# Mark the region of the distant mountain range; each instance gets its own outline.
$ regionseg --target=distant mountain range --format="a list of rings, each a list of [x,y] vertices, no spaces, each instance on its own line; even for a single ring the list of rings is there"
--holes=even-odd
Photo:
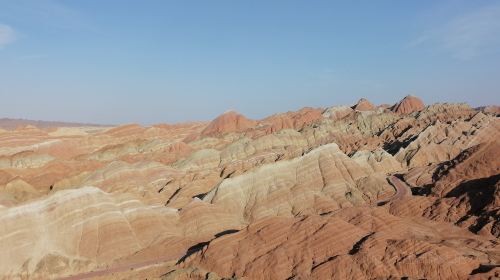
[[[19,127],[30,125],[35,126],[39,128],[65,127],[72,127],[93,126],[109,126],[107,125],[98,124],[82,123],[67,122],[51,121],[31,120],[23,119],[0,118],[0,128],[7,130],[13,130]]]

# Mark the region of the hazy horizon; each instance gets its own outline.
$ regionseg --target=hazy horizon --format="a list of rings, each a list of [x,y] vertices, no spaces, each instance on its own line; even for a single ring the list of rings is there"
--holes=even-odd
[[[0,117],[38,120],[106,124],[138,123],[143,124],[207,121],[232,108],[250,118],[259,119],[272,114],[307,107],[324,107],[336,105],[351,105],[363,96],[376,104],[392,104],[409,94],[421,97],[426,104],[438,102],[465,102],[473,106],[498,105],[500,93],[500,3],[488,1],[416,1],[412,2],[368,1],[358,4],[328,1],[250,1],[57,1],[53,0],[15,1],[0,0]]]
[[[247,115],[243,112],[238,111],[234,109],[229,109],[225,111],[217,112],[213,116],[208,119],[198,119],[174,121],[171,122],[167,121],[161,121],[145,123],[143,122],[126,122],[114,123],[92,122],[87,122],[75,120],[68,120],[46,119],[33,119],[20,117],[0,116],[0,120],[25,121],[46,122],[63,123],[86,124],[91,125],[112,126],[116,126],[132,124],[138,124],[142,126],[149,126],[159,124],[176,124],[194,122],[208,122],[225,113],[231,111],[235,111],[240,114],[241,114],[250,119],[260,120],[275,114],[284,113],[291,111],[297,111],[304,108],[312,106],[303,106],[295,108],[282,110],[283,111],[274,111],[269,114],[260,116],[253,117]],[[326,109],[333,106],[352,106],[356,104],[359,99],[354,102],[347,104],[333,104],[322,106],[317,106],[312,108],[322,108]],[[374,103],[376,106],[388,104],[389,105],[393,105],[397,103],[396,101],[391,103]],[[465,103],[469,105],[474,108],[482,107],[484,106],[472,106],[466,102],[455,102],[458,103]],[[426,105],[430,105],[443,102],[434,102],[435,103],[426,103]],[[406,96],[401,96],[398,102]],[[491,105],[497,105],[495,104],[485,104],[486,106]],[[444,102],[445,103],[452,103],[450,102]],[[368,100],[373,103],[372,100]]]

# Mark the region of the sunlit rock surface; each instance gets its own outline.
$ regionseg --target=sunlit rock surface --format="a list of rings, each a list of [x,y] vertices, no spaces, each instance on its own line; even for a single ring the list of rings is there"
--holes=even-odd
[[[474,109],[465,104],[433,104],[426,106],[418,97],[408,96],[393,105],[375,105],[363,98],[354,107],[337,105],[326,108],[305,108],[253,120],[230,110],[212,121],[180,124],[159,124],[148,127],[133,124],[111,127],[30,122],[14,128],[10,120],[0,131],[0,279],[83,279],[93,277],[99,279],[220,279],[224,278],[277,279],[493,279],[499,275],[500,199],[499,120],[495,105]]]

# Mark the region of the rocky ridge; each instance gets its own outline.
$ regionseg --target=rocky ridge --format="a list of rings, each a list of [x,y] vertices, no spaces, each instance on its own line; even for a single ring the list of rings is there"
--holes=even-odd
[[[210,279],[233,278],[262,279],[362,279],[429,278],[454,279],[494,277],[499,274],[499,150],[497,138],[500,131],[499,117],[489,109],[474,109],[464,104],[434,104],[426,106],[416,97],[408,96],[392,106],[375,106],[363,98],[354,107],[304,108],[297,111],[278,114],[259,120],[251,120],[234,111],[227,112],[208,123],[162,124],[146,127],[134,124],[115,127],[67,127],[51,128],[25,127],[0,133],[0,278],[52,278],[73,276],[70,280],[87,276],[122,279],[140,277],[166,279]]]

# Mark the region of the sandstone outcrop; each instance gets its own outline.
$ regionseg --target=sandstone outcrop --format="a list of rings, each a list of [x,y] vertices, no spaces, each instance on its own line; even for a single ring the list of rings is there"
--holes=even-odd
[[[500,106],[493,105],[489,106],[479,107],[478,110],[482,112],[487,113],[498,115],[500,114]]]
[[[371,102],[364,98],[361,98],[352,108],[353,110],[360,111],[372,111],[376,109],[376,108]]]
[[[20,275],[26,275],[31,278],[44,278],[67,275],[82,271],[97,270],[115,263],[119,264],[126,260],[130,261],[149,260],[174,260],[181,257],[185,249],[201,240],[212,237],[223,229],[241,227],[241,223],[225,212],[215,210],[209,205],[200,208],[192,204],[181,211],[161,205],[146,205],[131,194],[109,194],[95,187],[82,187],[78,189],[59,191],[45,199],[9,208],[0,208],[0,221],[2,225],[0,236],[2,251],[0,255],[0,276],[5,277],[16,277]]]
[[[0,274],[4,276],[22,274],[43,278],[52,275],[90,269],[128,255],[153,245],[159,237],[166,238],[180,235],[173,226],[173,220],[177,215],[176,210],[144,205],[136,200],[124,197],[118,198],[108,195],[96,188],[87,187],[76,190],[60,191],[46,199],[6,209],[0,209],[0,217],[2,225],[0,229],[0,236],[3,248],[0,254]],[[172,252],[182,253],[176,250],[172,246]],[[61,266],[53,266],[58,263],[66,264]]]
[[[204,197],[204,201],[220,206],[229,211],[242,217],[247,221],[251,221],[272,215],[289,216],[310,213],[322,213],[366,203],[365,197],[376,200],[371,194],[389,192],[393,190],[384,179],[377,184],[373,184],[370,192],[363,192],[355,185],[359,180],[370,175],[361,166],[341,152],[336,144],[329,144],[316,149],[302,157],[287,161],[266,165],[237,177],[226,179]]]
[[[264,128],[267,133],[271,133],[279,131],[285,129],[295,129],[299,130],[305,126],[315,122],[323,118],[322,113],[323,110],[318,108],[311,108],[307,107],[295,112],[290,112],[279,114],[274,115],[266,118],[260,121],[259,125],[264,127]]]
[[[334,279],[415,278],[427,278],[456,279],[465,278],[489,256],[494,256],[498,246],[487,240],[452,226],[439,226],[435,223],[422,221],[413,222],[387,214],[383,209],[349,208],[340,211],[337,215],[311,216],[296,218],[273,217],[258,221],[241,231],[233,233],[211,241],[185,261],[187,265],[195,265],[214,272],[225,277],[246,277],[252,279],[286,279],[291,278]],[[452,241],[455,236],[466,236],[475,240],[465,246],[456,246]],[[475,248],[488,248],[486,254],[475,252]]]
[[[345,106],[336,106],[328,108],[322,113],[323,117],[332,119],[334,120],[341,119],[347,116],[353,112],[353,110],[351,107]]]
[[[362,167],[366,170],[368,174],[373,173],[391,173],[403,170],[402,164],[398,161],[391,155],[382,149],[378,149],[373,151],[357,151],[351,158]]]
[[[257,122],[249,119],[242,115],[234,111],[229,111],[219,116],[206,126],[201,133],[204,136],[210,136],[220,134],[235,132],[243,132],[251,128],[255,127]]]
[[[410,95],[408,95],[396,104],[390,108],[392,111],[399,114],[409,114],[414,112],[424,110],[425,106],[421,99],[417,97]]]
[[[245,278],[250,279],[485,279],[497,277],[499,272],[500,205],[499,116],[492,108],[472,108],[465,104],[432,104],[425,107],[414,97],[406,97],[394,106],[375,106],[363,98],[353,107],[306,108],[274,115],[255,121],[234,112],[227,112],[212,121],[146,126],[132,124],[115,127],[87,126],[47,127],[25,126],[12,130],[0,130],[0,279],[53,279],[67,276],[71,279],[210,279]]]

